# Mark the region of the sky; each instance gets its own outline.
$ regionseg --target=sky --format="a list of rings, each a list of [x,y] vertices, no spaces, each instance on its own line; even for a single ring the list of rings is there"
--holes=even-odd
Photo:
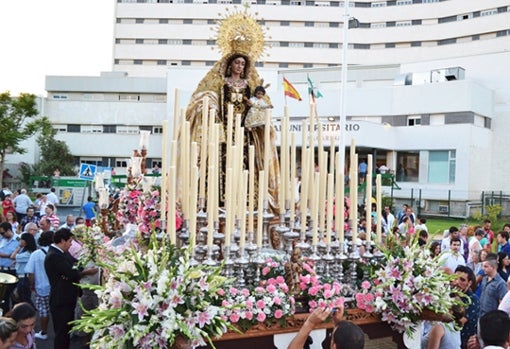
[[[112,63],[114,12],[114,0],[0,0],[0,94],[8,90],[13,97],[22,92],[45,96],[45,75],[67,76],[99,76],[102,71],[112,71]]]

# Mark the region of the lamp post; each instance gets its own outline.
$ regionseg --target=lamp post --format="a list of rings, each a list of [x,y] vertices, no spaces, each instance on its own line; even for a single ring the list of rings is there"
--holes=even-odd
[[[347,75],[347,71],[348,67],[347,63],[348,43],[348,32],[352,20],[352,27],[357,27],[359,24],[358,20],[354,18],[350,19],[349,8],[349,0],[344,0],[343,28],[342,49],[342,58],[341,81],[341,100],[340,123],[340,133],[341,131],[339,149],[340,157],[339,170],[343,172],[345,171],[345,154],[346,110],[346,97]]]

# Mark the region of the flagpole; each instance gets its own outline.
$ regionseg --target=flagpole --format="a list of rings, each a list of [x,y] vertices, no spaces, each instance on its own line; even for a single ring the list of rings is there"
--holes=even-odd
[[[346,102],[347,68],[348,35],[349,17],[349,0],[344,0],[344,12],[342,48],[342,57],[341,80],[341,102],[340,125],[340,138],[339,151],[340,155],[339,168],[338,170],[345,174],[345,143],[346,139],[345,135],[346,131]]]

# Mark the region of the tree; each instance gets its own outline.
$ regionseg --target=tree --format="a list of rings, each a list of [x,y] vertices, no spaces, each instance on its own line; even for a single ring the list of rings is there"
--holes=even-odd
[[[41,156],[41,162],[37,164],[38,175],[47,176],[52,176],[57,168],[62,176],[73,176],[77,174],[74,168],[75,162],[74,156],[70,153],[69,148],[65,142],[60,140],[55,139],[57,131],[51,126],[43,130],[40,136],[38,137],[37,142],[40,148]]]
[[[11,97],[9,90],[0,94],[0,188],[3,187],[3,174],[6,155],[9,153],[17,153],[22,154],[27,151],[19,144],[23,141],[31,137],[41,130],[51,125],[47,118],[39,115],[35,95],[26,93],[22,93],[17,97]]]

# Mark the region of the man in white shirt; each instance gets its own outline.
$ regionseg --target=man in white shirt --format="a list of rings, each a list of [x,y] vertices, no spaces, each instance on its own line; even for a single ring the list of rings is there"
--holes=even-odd
[[[461,265],[465,266],[465,261],[463,256],[460,252],[461,248],[461,240],[457,237],[453,237],[450,241],[450,249],[444,253],[441,259],[444,260],[443,266],[448,272],[453,273],[457,267],[457,266]]]
[[[453,226],[449,228],[449,233],[448,237],[444,238],[441,243],[441,252],[444,252],[449,250],[451,245],[451,239],[455,238],[459,238],[459,239],[461,242],[460,250],[464,251],[464,246],[462,241],[459,237],[459,230],[457,227]]]
[[[382,216],[382,227],[384,231],[385,234],[392,232],[392,229],[394,225],[395,221],[395,216],[392,214],[389,206],[385,206],[384,209],[384,213]]]
[[[49,193],[46,196],[48,204],[49,203],[53,204],[56,211],[56,207],[59,203],[59,200],[56,194],[55,193],[56,189],[55,188],[51,188]]]

